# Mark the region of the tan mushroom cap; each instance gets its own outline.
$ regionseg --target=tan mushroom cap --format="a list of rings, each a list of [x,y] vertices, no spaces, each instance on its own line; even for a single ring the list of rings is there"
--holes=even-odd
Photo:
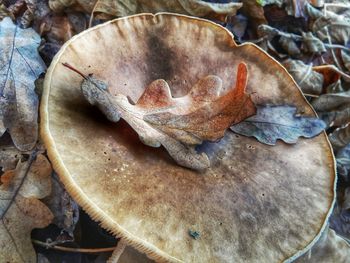
[[[290,145],[280,142],[274,147],[262,144],[251,138],[239,136],[229,131],[219,143],[202,146],[210,158],[212,167],[201,173],[177,166],[163,148],[152,148],[142,144],[133,130],[123,121],[112,125],[96,108],[90,106],[84,99],[80,91],[81,77],[63,67],[61,63],[67,62],[87,74],[92,73],[109,84],[112,94],[121,93],[128,95],[136,102],[147,85],[156,79],[163,78],[168,82],[175,96],[183,96],[201,78],[213,74],[222,78],[224,88],[234,85],[238,62],[245,62],[249,69],[247,92],[254,92],[254,102],[262,104],[286,104],[298,106],[299,112],[312,116],[316,115],[290,76],[283,67],[253,44],[237,46],[229,32],[220,26],[205,20],[178,15],[162,13],[157,15],[143,14],[114,20],[81,33],[65,44],[50,66],[46,77],[41,108],[42,134],[54,167],[68,190],[81,206],[96,220],[130,245],[158,261],[189,262],[278,262],[299,256],[315,242],[327,221],[334,200],[335,169],[334,158],[326,135],[322,134],[312,139],[300,139],[296,145]],[[189,235],[189,230],[198,232],[201,236],[196,240]]]

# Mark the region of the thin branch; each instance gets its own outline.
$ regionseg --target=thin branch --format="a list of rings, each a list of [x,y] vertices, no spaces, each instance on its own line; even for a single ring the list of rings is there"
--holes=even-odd
[[[318,95],[313,94],[303,93],[303,94],[303,95],[309,97],[317,98],[320,96]]]
[[[99,2],[99,0],[96,0],[96,1],[91,12],[89,22],[88,28],[89,28],[93,25],[92,24],[94,17],[94,13]]]
[[[38,240],[32,239],[32,242],[37,245],[48,249],[52,249],[61,251],[77,253],[94,253],[111,252],[115,250],[116,248],[117,247],[99,248],[74,248],[61,246],[55,245],[51,245],[50,243],[44,242]]]
[[[116,263],[118,262],[120,257],[124,251],[126,246],[122,239],[120,239],[111,256],[107,261],[107,263]]]
[[[330,44],[324,43],[324,45],[326,48],[333,49],[342,49],[348,51],[350,51],[350,48],[347,47],[342,45],[336,44],[332,44],[334,43]]]

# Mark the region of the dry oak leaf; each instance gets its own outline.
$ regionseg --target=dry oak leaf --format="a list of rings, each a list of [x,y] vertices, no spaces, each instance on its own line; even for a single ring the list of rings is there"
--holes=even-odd
[[[11,170],[15,169],[18,162],[23,156],[24,155],[29,153],[27,152],[22,152],[20,151],[12,145],[1,145],[0,150],[0,168],[2,172],[6,172],[7,170]]]
[[[266,106],[257,106],[257,114],[231,127],[231,130],[241,135],[254,137],[261,142],[270,145],[275,145],[278,139],[284,141],[285,143],[292,144],[296,143],[299,137],[312,138],[318,135],[325,129],[326,125],[321,119],[305,116],[296,116],[297,111],[296,107],[286,105],[274,106],[268,105]]]
[[[350,8],[349,4],[342,4],[334,5],[330,4],[325,6],[323,10],[319,10],[315,8],[310,5],[306,5],[306,10],[311,16],[311,13],[315,21],[312,25],[312,30],[315,35],[323,41],[333,43],[344,45],[349,42],[350,30]]]
[[[324,80],[324,76],[321,74],[317,72],[313,71],[312,65],[308,65],[304,63],[304,62],[300,60],[295,60],[289,59],[283,62],[284,66],[292,76],[298,84],[304,93],[313,94],[318,95],[322,93],[322,89]]]
[[[347,91],[343,92],[323,94],[313,100],[311,103],[315,110],[319,112],[328,112],[336,110],[342,110],[348,108],[350,105],[350,91]]]
[[[344,127],[338,128],[333,132],[329,135],[329,139],[335,151],[339,149],[344,147],[350,143],[350,123],[349,123]]]
[[[79,219],[79,207],[77,203],[71,198],[55,173],[52,173],[52,190],[49,196],[42,200],[50,209],[54,215],[53,224],[57,225],[64,232],[61,232],[62,236],[68,234],[70,238],[74,236],[74,230],[77,223]]]
[[[36,143],[38,136],[38,124],[37,120],[38,108],[38,99],[34,89],[34,82],[38,77],[46,68],[44,63],[38,54],[37,49],[41,40],[38,34],[32,29],[22,29],[13,23],[10,18],[6,17],[0,23],[0,112],[0,118],[3,122],[4,127],[7,128],[15,145],[19,150],[26,151],[31,150]]]
[[[236,3],[232,2],[228,3],[211,3],[200,0],[155,0],[151,1],[147,0],[100,0],[96,1],[84,0],[49,0],[49,6],[53,11],[58,12],[68,7],[74,10],[84,11],[88,13],[99,13],[98,18],[122,17],[139,13],[146,13],[169,12],[190,15],[200,17],[213,17],[231,15],[235,15],[238,9],[242,7],[242,3]]]
[[[46,157],[42,155],[36,156],[36,153],[32,153],[27,161],[23,163],[19,162],[15,170],[7,172],[1,176],[0,195],[0,262],[14,262],[37,263],[36,255],[31,242],[30,234],[33,228],[39,228],[46,227],[52,221],[53,217],[51,211],[37,198],[42,198],[48,195],[51,190],[51,186],[50,175],[52,171],[51,166]]]
[[[97,105],[102,112],[112,121],[118,121],[121,116],[138,134],[142,142],[148,146],[157,147],[163,146],[177,163],[182,166],[197,170],[208,168],[210,164],[208,156],[204,153],[197,153],[194,147],[205,141],[215,142],[224,136],[226,130],[232,125],[238,123],[248,117],[255,114],[256,109],[250,95],[245,93],[247,81],[247,67],[243,62],[238,65],[236,87],[223,94],[222,80],[218,76],[210,75],[198,81],[186,96],[179,98],[172,98],[169,86],[165,80],[159,79],[152,82],[146,89],[135,105],[131,104],[126,96],[119,94],[114,97],[107,91],[106,86],[90,77],[85,77],[81,87],[85,98],[93,105]],[[74,70],[68,64],[64,65]]]

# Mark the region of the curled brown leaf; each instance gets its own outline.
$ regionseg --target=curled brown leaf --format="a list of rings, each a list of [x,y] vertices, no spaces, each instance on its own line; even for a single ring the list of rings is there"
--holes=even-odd
[[[205,141],[216,141],[223,137],[226,130],[231,126],[254,114],[256,109],[250,95],[245,93],[245,89],[247,81],[247,66],[243,63],[239,63],[237,74],[236,87],[223,94],[222,80],[218,76],[210,75],[200,80],[185,97],[177,98],[172,98],[169,86],[165,80],[155,80],[146,89],[135,105],[129,102],[128,98],[120,93],[114,97],[108,92],[106,84],[89,76],[86,76],[67,64],[63,64],[83,76],[82,91],[84,96],[90,104],[95,105],[112,121],[118,121],[121,116],[138,134],[143,143],[153,147],[163,146],[178,164],[193,169],[204,169],[210,166],[209,157],[204,153],[196,153],[195,146]]]

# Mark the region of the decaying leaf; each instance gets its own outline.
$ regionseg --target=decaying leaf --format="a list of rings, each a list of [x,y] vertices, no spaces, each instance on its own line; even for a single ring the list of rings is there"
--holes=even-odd
[[[274,4],[280,7],[280,8],[284,5],[288,15],[291,15],[297,17],[303,17],[305,16],[304,7],[307,3],[307,0],[290,1],[288,0],[257,0],[258,3],[263,6],[268,5]]]
[[[283,64],[304,92],[310,94],[317,94],[315,95],[321,94],[323,85],[323,75],[319,73],[312,70],[312,66],[304,64],[302,61],[298,60],[294,60],[288,59],[288,60],[283,63]]]
[[[50,0],[49,3],[51,9],[55,11],[61,11],[65,8],[69,7],[72,9],[83,10],[88,13],[99,13],[99,18],[121,17],[141,13],[146,13],[169,12],[184,14],[200,17],[209,16],[211,17],[219,15],[234,15],[242,5],[241,3],[232,3],[232,2],[223,4],[217,3],[211,3],[199,0],[175,0],[171,1],[165,0],[157,0],[153,1],[143,0],[118,0],[114,1],[108,0],[100,0],[95,3],[93,1],[81,0],[77,0],[73,1],[69,0]]]
[[[338,151],[336,157],[337,163],[337,167],[338,175],[346,182],[350,182],[350,143],[343,148]],[[349,222],[349,239],[350,237],[350,220]],[[350,207],[350,191],[349,193],[349,209]],[[350,217],[350,212],[349,215]]]
[[[345,81],[350,82],[350,76],[347,74],[338,69],[336,66],[332,65],[319,65],[321,66],[317,66],[313,67],[313,70],[323,75],[324,77],[324,86],[326,87],[336,82],[342,77]]]
[[[36,156],[34,152],[27,161],[23,163],[20,162],[17,167],[13,172],[2,175],[1,180],[6,180],[0,187],[0,262],[13,262],[36,263],[36,255],[31,243],[30,234],[33,228],[41,228],[47,226],[51,221],[53,216],[48,208],[40,201],[36,198],[41,198],[49,194],[50,190],[50,181],[51,167],[47,159],[42,155]]]
[[[298,46],[294,41],[289,38],[285,36],[281,36],[279,40],[279,43],[285,51],[287,51],[288,54],[292,56],[298,56],[301,52]]]
[[[296,108],[291,106],[257,106],[257,114],[235,125],[231,126],[231,130],[242,135],[254,137],[261,142],[270,145],[275,145],[277,140],[280,139],[287,143],[295,143],[299,137],[311,138],[319,134],[326,126],[322,120],[312,117],[296,117]]]
[[[10,16],[12,20],[14,20],[22,13],[25,8],[26,2],[25,4],[25,0],[18,0],[14,1],[1,1],[0,5],[0,20],[8,16],[9,18]]]
[[[337,150],[337,149],[345,147],[346,145],[350,143],[350,124],[347,125],[347,126],[336,129],[331,135],[330,133],[329,139],[334,149]]]
[[[258,33],[258,26],[263,24],[267,24],[267,21],[264,15],[264,11],[262,7],[257,1],[244,0],[242,1],[243,5],[241,12],[248,18],[248,22],[251,28],[254,32],[255,34]]]
[[[323,11],[320,11],[310,5],[308,5],[306,9],[309,13],[311,12],[315,15],[313,15],[316,19],[312,26],[312,31],[323,41],[340,44],[346,45],[349,40],[350,32],[350,5],[326,5]]]
[[[325,112],[319,113],[320,118],[325,121],[327,125],[331,127],[334,126],[338,127],[350,123],[350,108],[346,108],[344,109],[339,111],[335,111]]]
[[[19,160],[23,157],[22,154],[27,154],[22,152],[21,152],[12,145],[2,145],[0,148],[0,166],[2,171],[4,172],[8,170],[14,170]]]
[[[347,108],[350,104],[350,91],[345,91],[347,92],[334,93],[324,94],[320,96],[312,101],[312,105],[316,111],[324,112],[327,111],[338,110]]]
[[[222,81],[218,76],[210,75],[200,80],[187,95],[181,98],[172,98],[169,86],[166,81],[161,79],[153,81],[146,89],[135,105],[131,104],[126,96],[119,94],[114,97],[107,91],[106,84],[91,77],[86,77],[67,64],[65,66],[81,74],[84,78],[81,88],[84,96],[90,104],[95,105],[112,121],[118,121],[121,116],[138,134],[142,142],[148,146],[157,147],[163,146],[178,164],[193,169],[204,169],[210,166],[209,157],[204,153],[198,154],[194,147],[205,141],[216,141],[222,138],[229,127],[254,114],[256,109],[249,95],[245,93],[248,72],[245,63],[240,63],[238,67],[236,85],[235,89],[231,89],[223,95]]]
[[[64,14],[54,14],[45,17],[40,24],[39,32],[41,36],[42,36],[51,43],[56,43],[61,45],[71,38],[74,35],[84,30],[85,28],[85,22],[86,22],[84,18],[79,17],[83,23],[76,28],[73,25],[70,20],[70,16],[73,16],[73,14],[68,15]],[[74,15],[79,16],[78,13]]]
[[[341,53],[341,55],[344,65],[348,72],[350,72],[350,52],[346,52],[342,50]]]
[[[334,230],[330,229],[326,229],[321,237],[315,245],[305,254],[294,262],[301,263],[303,262],[308,263],[318,263],[322,262],[326,263],[331,262],[344,263],[348,262],[350,255],[350,245],[342,238],[336,234]]]
[[[69,195],[60,182],[58,177],[54,174],[52,182],[52,190],[50,195],[46,197],[43,201],[49,208],[52,212],[54,216],[53,223],[55,224],[71,237],[73,237],[73,232],[75,228],[76,224],[79,219],[79,208],[77,204]]]
[[[0,20],[1,20],[5,17],[10,16],[8,17],[14,18],[12,14],[3,3],[0,3]]]
[[[313,35],[312,32],[303,32],[302,35],[302,50],[307,53],[311,53],[320,54],[327,51],[326,50],[324,43],[318,38]]]
[[[326,45],[318,38],[311,33],[313,32],[302,32],[302,36],[292,33],[287,33],[272,27],[268,25],[260,25],[258,29],[262,36],[266,38],[271,41],[273,37],[278,36],[280,37],[279,42],[282,47],[288,54],[292,56],[299,57],[300,53],[299,47],[296,43],[301,43],[301,49],[304,53],[308,53],[316,55],[320,55],[322,53],[326,52]]]
[[[40,43],[40,37],[31,29],[21,29],[12,22],[10,18],[4,18],[0,24],[0,45],[1,49],[0,60],[1,65],[0,70],[0,118],[9,132],[16,147],[21,150],[26,151],[32,149],[37,141],[38,125],[37,121],[38,99],[34,91],[34,80],[45,70],[45,66],[38,53],[37,48]]]
[[[338,199],[333,211],[332,215],[329,221],[330,225],[331,228],[335,230],[338,234],[347,239],[350,240],[350,186],[343,191],[340,194],[338,190]],[[350,161],[348,165],[349,167],[350,163]],[[349,157],[348,160],[349,162]]]

